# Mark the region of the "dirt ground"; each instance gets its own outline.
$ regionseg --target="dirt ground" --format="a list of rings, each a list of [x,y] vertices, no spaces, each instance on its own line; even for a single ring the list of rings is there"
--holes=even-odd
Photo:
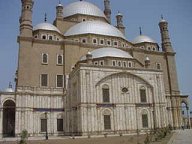
[[[58,139],[40,140],[29,140],[28,139],[27,144],[137,144],[139,141],[139,144],[144,144],[145,135],[141,135],[137,136],[135,135],[133,136],[108,136],[107,138],[103,137],[91,138],[74,138],[76,139],[68,138],[62,138]],[[170,139],[172,135],[172,134],[168,136],[160,141],[150,143],[153,144],[167,144]],[[0,141],[0,144],[19,144],[19,141]]]
[[[137,144],[137,142],[140,142],[142,144],[145,138],[145,135],[140,135],[139,137],[135,136],[117,136],[109,137],[109,136],[106,138],[102,137],[98,138],[82,138],[70,139],[72,138],[64,139],[59,139],[43,140],[33,140],[27,141],[27,144]],[[16,144],[19,142],[14,142],[2,141],[0,144]]]

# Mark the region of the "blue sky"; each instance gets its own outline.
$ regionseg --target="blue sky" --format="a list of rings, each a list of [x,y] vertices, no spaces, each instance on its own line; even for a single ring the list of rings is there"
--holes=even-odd
[[[144,34],[149,36],[155,40],[161,45],[158,23],[160,19],[161,14],[163,14],[165,19],[169,22],[169,29],[170,35],[172,42],[173,47],[177,54],[176,55],[177,66],[180,89],[182,94],[192,95],[192,68],[191,64],[192,60],[191,53],[192,55],[192,46],[191,48],[192,40],[192,0],[111,0],[112,16],[112,23],[115,24],[115,15],[119,10],[124,16],[124,24],[126,27],[126,35],[129,41],[132,41],[139,33],[139,27],[141,26]],[[21,5],[20,0],[0,0],[0,56],[0,90],[4,90],[8,85],[10,81],[14,84],[14,76],[17,66],[18,48],[17,37],[19,33],[19,19],[21,11]],[[35,2],[33,12],[33,25],[43,22],[44,18],[44,13],[47,13],[48,22],[52,23],[55,17],[55,6],[58,4],[59,0],[34,0]],[[85,0],[95,4],[101,9],[103,9],[103,0]],[[70,3],[78,0],[60,0],[63,5],[65,6]]]

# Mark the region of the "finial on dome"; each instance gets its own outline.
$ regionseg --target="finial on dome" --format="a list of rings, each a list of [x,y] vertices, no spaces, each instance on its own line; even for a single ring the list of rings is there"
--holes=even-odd
[[[12,85],[10,81],[9,84],[9,88],[12,88]]]
[[[162,21],[164,18],[162,13],[161,16]]]
[[[142,29],[143,28],[139,27],[140,33],[141,36],[142,34]]]
[[[117,16],[122,16],[122,13],[119,11],[118,10]]]
[[[45,12],[45,16],[44,21],[47,22],[47,14]]]
[[[166,22],[166,21],[161,13],[161,21],[159,22]]]

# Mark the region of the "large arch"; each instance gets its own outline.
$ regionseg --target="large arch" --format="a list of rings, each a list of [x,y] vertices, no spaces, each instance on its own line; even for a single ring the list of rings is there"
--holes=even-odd
[[[97,86],[104,82],[105,81],[107,81],[105,80],[115,75],[119,76],[117,75],[124,75],[122,74],[126,75],[130,75],[134,77],[136,77],[144,82],[152,89],[153,89],[153,87],[148,81],[141,77],[132,73],[128,72],[118,72],[120,73],[115,73],[107,76],[103,78],[99,81],[97,82],[95,86]]]
[[[6,100],[3,104],[3,137],[14,137],[15,135],[15,112],[16,106],[14,101],[10,100]]]

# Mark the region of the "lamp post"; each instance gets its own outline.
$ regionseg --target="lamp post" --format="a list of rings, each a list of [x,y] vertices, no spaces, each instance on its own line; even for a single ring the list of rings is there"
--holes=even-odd
[[[47,120],[48,122],[47,112],[45,112],[46,125],[46,136],[45,137],[47,141],[48,139],[48,125]]]

